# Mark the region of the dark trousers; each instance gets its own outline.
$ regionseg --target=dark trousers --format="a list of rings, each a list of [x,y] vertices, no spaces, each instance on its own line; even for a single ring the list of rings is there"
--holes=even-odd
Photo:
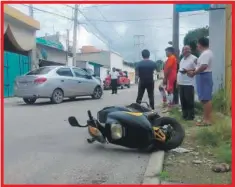
[[[177,85],[177,81],[175,81],[174,85],[173,98],[173,103],[175,104],[179,104],[179,95]]]
[[[138,93],[137,97],[136,102],[137,103],[141,104],[143,96],[144,96],[145,90],[146,89],[148,94],[150,107],[153,109],[154,109],[154,81],[150,82],[143,82],[139,81],[138,88]]]
[[[117,79],[111,79],[111,82],[112,94],[116,94],[117,92]]]
[[[188,119],[194,119],[194,114],[195,116],[194,111],[194,87],[190,85],[179,85],[180,98],[182,111],[183,114],[183,118]]]

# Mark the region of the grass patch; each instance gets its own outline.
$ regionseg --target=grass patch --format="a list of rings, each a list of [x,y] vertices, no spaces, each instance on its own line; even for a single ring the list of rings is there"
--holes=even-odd
[[[159,176],[159,177],[161,181],[165,181],[169,179],[169,175],[167,171],[162,171]]]
[[[226,107],[221,107],[225,104],[224,100],[221,100],[222,104],[218,101],[216,106],[215,104],[215,106],[213,114],[213,125],[209,127],[199,127],[195,129],[195,121],[185,121],[181,118],[182,113],[179,108],[174,108],[169,112],[170,116],[174,118],[178,121],[185,127],[187,131],[193,131],[189,128],[194,127],[192,137],[197,143],[205,148],[205,150],[210,148],[218,161],[223,162],[227,162],[225,163],[231,164],[231,142],[232,138],[231,129],[232,128],[231,123],[231,118],[220,113],[226,110]],[[201,103],[197,102],[195,104],[195,111],[196,115],[201,115],[203,110],[203,107]],[[215,98],[213,102],[215,102],[219,97],[220,99],[220,94],[217,95],[219,96]],[[220,109],[218,112],[218,108]]]
[[[227,164],[231,164],[232,156],[232,149],[231,144],[227,143],[225,143],[221,145],[216,149],[214,150],[215,154],[219,161],[229,163]]]
[[[202,128],[197,131],[196,135],[196,139],[200,144],[208,147],[208,146],[212,147],[213,152],[218,160],[222,162],[231,163],[231,142],[232,138],[231,127],[231,119],[228,118],[224,116],[224,117],[219,119],[218,115],[216,120],[215,118],[214,121],[213,126],[212,126],[208,128]]]
[[[225,90],[224,89],[220,89],[219,91],[214,94],[213,95],[212,101],[213,109],[214,110],[223,114],[227,114],[228,110],[227,112],[227,103],[228,99],[227,99]]]

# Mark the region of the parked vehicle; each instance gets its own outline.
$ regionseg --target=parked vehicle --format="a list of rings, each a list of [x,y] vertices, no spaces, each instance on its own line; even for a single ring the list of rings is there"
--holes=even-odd
[[[145,107],[136,103],[130,105],[125,107],[112,106],[104,108],[97,113],[97,120],[93,117],[90,110],[88,112],[88,119],[86,125],[81,126],[74,116],[69,117],[68,121],[72,127],[88,127],[88,132],[92,138],[87,139],[88,143],[92,143],[96,141],[103,144],[108,143],[117,145],[125,147],[148,151],[152,152],[159,149],[167,151],[175,148],[181,145],[183,141],[185,136],[185,132],[181,124],[174,119],[169,117],[161,117],[156,111],[152,111],[149,106]]]
[[[97,79],[101,82],[101,78],[95,74],[93,70],[88,68],[83,68],[83,70],[87,72],[87,74],[96,78]]]
[[[126,71],[125,72],[119,71],[118,84],[118,88],[119,86],[122,90],[125,87],[130,88],[130,78],[129,80],[128,75]],[[108,75],[103,82],[103,86],[105,90],[110,89],[111,89],[111,77],[112,76]]]
[[[78,96],[90,96],[94,99],[99,99],[103,96],[103,92],[100,81],[93,77],[89,75],[82,69],[77,67],[63,66],[46,66],[34,70],[22,76],[17,77],[15,81],[14,92],[14,96],[23,98],[23,99],[26,104],[34,104],[38,98],[50,98],[51,102],[57,104],[63,102],[63,99],[66,98],[74,99]]]

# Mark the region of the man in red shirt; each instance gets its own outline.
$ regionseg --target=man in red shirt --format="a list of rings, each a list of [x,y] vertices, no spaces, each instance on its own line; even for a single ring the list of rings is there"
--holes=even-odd
[[[167,58],[167,61],[165,62],[164,69],[164,77],[163,84],[166,85],[166,90],[168,94],[168,104],[171,106],[173,104],[173,100],[174,84],[176,80],[177,74],[177,59],[175,55],[174,56],[175,52],[173,47],[169,47],[165,49]]]

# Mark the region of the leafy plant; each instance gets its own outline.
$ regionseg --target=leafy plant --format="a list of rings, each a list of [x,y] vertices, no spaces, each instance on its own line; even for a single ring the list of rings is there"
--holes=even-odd
[[[202,27],[204,28],[199,28],[192,30],[189,31],[184,38],[184,42],[183,40],[184,45],[189,45],[191,47],[192,53],[193,54],[198,57],[199,56],[199,52],[197,50],[197,42],[199,38],[204,37],[208,37],[209,35],[209,27]]]

